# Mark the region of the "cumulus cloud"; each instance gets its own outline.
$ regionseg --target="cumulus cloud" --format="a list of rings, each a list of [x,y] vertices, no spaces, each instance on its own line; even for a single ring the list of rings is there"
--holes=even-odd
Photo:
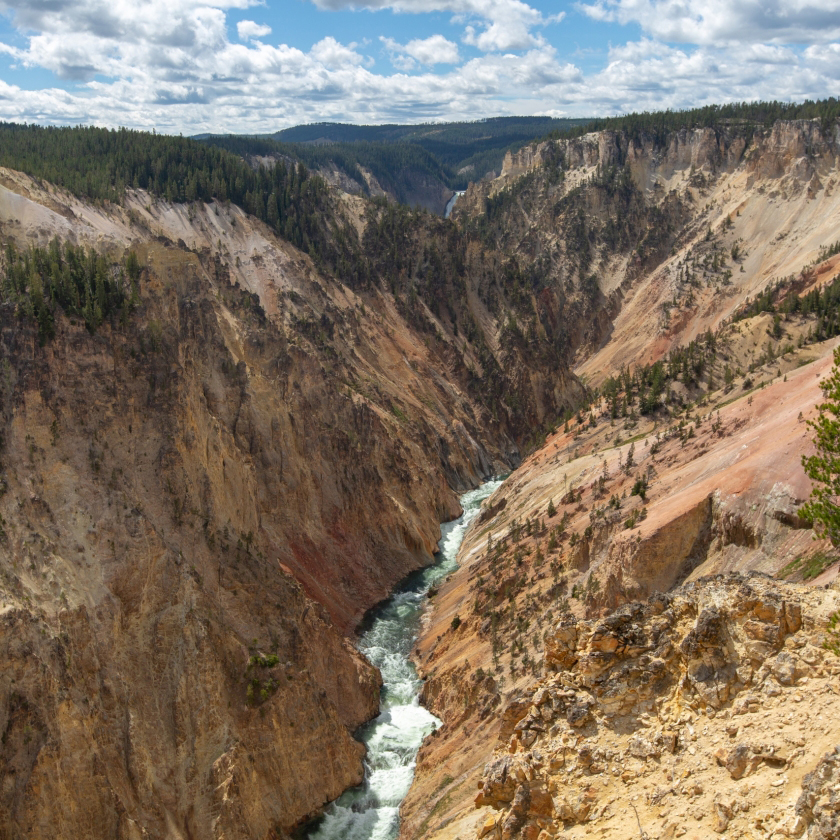
[[[270,34],[272,30],[270,26],[266,25],[262,25],[250,20],[242,20],[237,23],[237,34],[241,40],[246,40],[262,38]]]
[[[669,107],[676,108],[733,100],[820,98],[834,93],[840,83],[840,44],[815,39],[805,50],[770,41],[743,44],[736,50],[711,44],[673,46],[654,34],[612,48],[601,71],[584,73],[535,32],[547,22],[529,15],[528,5],[510,0],[421,0],[409,5],[458,13],[475,40],[487,35],[479,53],[463,61],[464,48],[440,34],[401,43],[387,37],[380,40],[398,71],[377,72],[365,47],[326,36],[307,50],[261,42],[259,24],[250,20],[237,27],[238,40],[229,36],[228,12],[257,4],[247,0],[120,0],[6,0],[1,7],[19,27],[19,40],[0,45],[0,52],[21,67],[46,68],[68,83],[34,91],[0,80],[0,119],[44,123],[120,124],[171,132],[266,132],[297,123],[330,120],[369,123],[473,119],[490,115],[547,113],[580,116]],[[524,29],[501,29],[505,9],[524,14]],[[394,0],[380,4],[400,11]],[[606,12],[617,15],[618,0]],[[344,0],[320,0],[340,6]]]
[[[522,50],[539,44],[540,40],[531,34],[529,27],[519,19],[506,22],[494,22],[478,32],[474,26],[466,26],[464,36],[464,43],[478,48],[484,51],[497,51]]]
[[[661,40],[687,44],[716,45],[751,43],[786,43],[807,44],[837,40],[840,36],[840,15],[837,0],[704,0],[703,4],[691,0],[597,0],[593,3],[580,3],[577,8],[596,21],[639,24],[645,33]]]
[[[312,0],[318,8],[335,10],[352,8],[356,9],[363,8],[373,10],[389,9],[402,13],[414,13],[447,12],[466,23],[463,41],[484,51],[523,50],[539,45],[543,41],[532,33],[533,29],[562,20],[564,12],[545,19],[541,12],[521,0]]]
[[[809,64],[816,69],[836,80],[840,80],[840,43],[833,43],[825,45],[814,45],[805,49],[805,57]]]
[[[343,45],[331,36],[327,36],[315,44],[310,51],[309,56],[317,63],[326,68],[338,69],[362,64],[365,58],[356,51],[356,44]]]
[[[610,50],[608,65],[596,76],[588,78],[597,92],[612,91],[611,99],[616,112],[678,108],[761,99],[796,100],[823,98],[835,89],[840,75],[840,62],[832,66],[830,61],[820,68],[818,56],[799,55],[793,50],[782,48],[750,47],[738,50],[717,47],[679,48],[646,39]]]
[[[414,39],[405,44],[401,44],[391,38],[380,36],[380,40],[385,46],[391,56],[393,63],[400,69],[412,69],[417,63],[428,66],[439,64],[456,64],[461,62],[457,44],[440,35],[434,35],[424,39]]]

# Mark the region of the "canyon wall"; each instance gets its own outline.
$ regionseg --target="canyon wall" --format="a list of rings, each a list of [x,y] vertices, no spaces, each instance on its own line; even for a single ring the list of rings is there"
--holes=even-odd
[[[517,441],[468,393],[462,367],[403,320],[387,291],[369,287],[363,297],[319,271],[312,261],[234,206],[169,204],[136,191],[122,204],[88,204],[19,173],[4,171],[0,197],[3,236],[23,250],[53,238],[94,248],[116,262],[131,248],[140,262],[139,300],[134,310],[89,332],[80,320],[56,313],[55,336],[41,345],[36,324],[10,302],[0,306],[2,353],[0,483],[0,644],[4,665],[0,678],[0,837],[280,837],[362,777],[362,749],[351,733],[378,712],[380,676],[352,647],[352,633],[367,609],[386,596],[408,572],[432,561],[441,522],[459,514],[458,494],[519,460]]]
[[[649,363],[682,344],[722,325],[745,301],[813,262],[821,248],[835,242],[839,195],[837,190],[840,138],[837,127],[801,119],[745,131],[743,126],[673,130],[662,136],[606,130],[574,138],[542,141],[508,155],[500,178],[472,185],[453,211],[461,224],[479,230],[504,249],[539,267],[541,286],[525,319],[537,329],[559,318],[564,321],[566,357],[589,384],[597,385],[624,365]],[[694,266],[717,254],[713,271],[706,262],[698,273]]]
[[[487,503],[462,543],[459,568],[434,597],[415,655],[425,681],[423,699],[444,722],[418,755],[418,772],[402,812],[404,838],[681,835],[728,827],[748,837],[750,820],[769,836],[801,836],[823,830],[807,808],[813,780],[831,777],[837,733],[797,746],[792,729],[780,765],[766,763],[759,743],[737,741],[750,725],[764,732],[765,717],[781,723],[801,716],[802,693],[787,688],[812,681],[823,714],[831,703],[835,656],[807,650],[812,662],[787,683],[773,674],[772,660],[808,644],[819,650],[836,609],[837,554],[796,512],[812,490],[800,458],[813,452],[808,421],[816,416],[821,383],[830,372],[837,338],[819,339],[818,319],[781,303],[836,283],[840,262],[829,246],[837,241],[838,133],[815,122],[778,123],[749,137],[723,129],[673,132],[664,143],[608,132],[530,146],[508,159],[499,180],[472,187],[456,215],[544,268],[544,290],[534,297],[533,324],[542,323],[551,309],[578,316],[578,327],[570,326],[570,357],[587,385],[605,390],[548,435]],[[711,603],[727,623],[744,617],[739,586],[801,601],[809,632],[790,640],[748,635],[726,626],[726,663],[687,666],[687,672],[658,672],[653,648],[631,654],[632,664],[597,623],[617,621],[682,597],[695,603],[692,621]],[[585,677],[575,656],[563,658],[556,641],[579,622],[593,622]],[[727,773],[743,757],[751,774],[764,767],[767,775],[726,800]],[[665,380],[655,405],[642,404],[645,388],[627,385],[656,362]],[[707,694],[691,668],[705,668],[711,682],[718,666],[739,670]],[[765,575],[834,587],[829,595],[772,582]],[[778,285],[776,304],[744,315],[745,305]],[[679,361],[708,348],[695,371]]]
[[[190,282],[146,305],[152,329],[126,335],[105,329],[92,336],[81,326],[63,323],[49,348],[39,348],[35,333],[5,308],[2,316],[4,437],[2,515],[2,647],[4,664],[0,702],[3,777],[1,833],[5,837],[263,836],[285,828],[361,777],[361,750],[349,733],[378,710],[379,674],[354,651],[324,609],[311,601],[281,563],[281,546],[267,534],[277,521],[259,505],[271,445],[257,446],[258,428],[245,369],[230,363],[213,307]]]

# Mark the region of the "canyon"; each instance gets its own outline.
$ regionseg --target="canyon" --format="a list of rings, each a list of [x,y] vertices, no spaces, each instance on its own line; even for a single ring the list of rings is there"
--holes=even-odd
[[[78,320],[59,318],[54,340],[40,348],[34,325],[19,320],[10,304],[3,308],[2,615],[3,836],[83,836],[259,836],[286,831],[361,778],[363,749],[350,734],[378,711],[380,674],[353,649],[348,634],[407,572],[431,562],[441,521],[459,514],[458,494],[516,459],[516,444],[503,433],[489,436],[458,379],[443,376],[422,338],[406,326],[387,299],[362,301],[343,288],[328,287],[306,257],[256,226],[238,208],[191,210],[138,197],[124,208],[95,207],[8,171],[0,200],[4,232],[25,247],[58,235],[114,252],[133,247],[142,266],[140,311],[128,330],[104,325],[93,336]],[[311,322],[333,330],[334,344],[307,340]],[[341,374],[344,353],[352,362],[352,378]]]
[[[830,710],[838,675],[832,619],[839,609],[833,549],[797,515],[811,488],[800,462],[837,342],[814,313],[781,307],[837,281],[839,127],[798,120],[744,133],[737,127],[681,130],[662,139],[608,131],[536,143],[508,156],[500,177],[471,185],[446,221],[331,188],[332,230],[355,231],[370,281],[355,283],[230,202],[177,202],[131,187],[120,201],[91,201],[19,170],[0,170],[0,232],[22,252],[58,239],[105,254],[114,271],[133,252],[140,266],[139,296],[131,313],[92,329],[58,312],[50,341],[13,301],[0,303],[2,445],[0,449],[0,837],[287,837],[363,775],[364,749],[352,734],[378,713],[381,676],[353,645],[360,622],[408,573],[432,563],[442,523],[460,514],[459,496],[493,476],[511,472],[466,533],[457,568],[433,590],[415,653],[424,705],[443,722],[421,747],[413,783],[401,810],[401,838],[542,838],[602,833],[669,837],[711,830],[738,836],[831,836],[837,736]],[[699,375],[675,364],[651,411],[632,372],[675,358],[687,348],[704,364]],[[808,704],[814,719],[806,739],[801,718]]]

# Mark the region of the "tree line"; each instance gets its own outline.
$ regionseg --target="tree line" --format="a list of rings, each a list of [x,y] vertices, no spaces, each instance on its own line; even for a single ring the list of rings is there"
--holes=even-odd
[[[54,337],[56,308],[71,317],[78,317],[92,334],[104,321],[120,316],[125,323],[131,310],[137,303],[140,266],[135,252],[129,251],[120,264],[111,262],[93,249],[66,242],[62,245],[55,237],[47,248],[33,247],[20,251],[11,242],[6,245],[0,278],[0,303],[16,304],[19,315],[32,318],[37,325],[39,340],[42,346]]]
[[[581,136],[587,133],[606,130],[626,133],[630,139],[652,138],[657,145],[664,144],[673,132],[684,129],[727,127],[734,131],[748,134],[757,127],[769,127],[779,120],[804,120],[819,119],[824,130],[840,119],[840,100],[832,96],[823,100],[806,100],[801,103],[770,101],[745,102],[706,106],[678,111],[638,112],[620,116],[594,119],[582,126],[577,126],[563,132],[552,132],[545,137],[555,139]]]
[[[400,203],[409,204],[413,183],[419,175],[434,179],[447,186],[452,175],[435,156],[418,144],[410,142],[387,143],[375,143],[367,141],[322,145],[286,144],[267,138],[236,135],[202,137],[202,142],[228,150],[244,157],[270,156],[280,160],[299,161],[312,170],[327,170],[334,166],[357,184],[362,192],[371,194],[362,168],[371,173],[385,191],[395,196]]]
[[[0,166],[19,170],[65,188],[77,196],[97,201],[122,201],[127,188],[141,189],[172,202],[211,201],[232,202],[264,222],[297,247],[319,259],[334,262],[334,246],[330,222],[334,222],[330,206],[328,186],[322,178],[311,175],[303,164],[279,162],[276,166],[253,168],[234,152],[188,139],[124,129],[113,130],[91,127],[49,127],[0,123]]]

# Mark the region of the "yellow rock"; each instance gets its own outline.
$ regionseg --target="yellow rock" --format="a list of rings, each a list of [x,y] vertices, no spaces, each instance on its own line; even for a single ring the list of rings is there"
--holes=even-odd
[[[488,816],[479,832],[479,837],[483,838],[489,834],[495,829],[496,825],[496,818],[492,814]]]

